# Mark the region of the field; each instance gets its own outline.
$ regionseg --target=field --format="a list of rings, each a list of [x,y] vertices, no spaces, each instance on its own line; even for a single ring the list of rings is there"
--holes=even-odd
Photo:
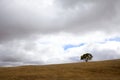
[[[108,61],[104,61],[92,62],[84,63],[86,62],[78,63],[62,64],[53,65],[39,66],[28,66],[12,67],[0,67],[0,80],[120,80],[120,60],[110,60]]]

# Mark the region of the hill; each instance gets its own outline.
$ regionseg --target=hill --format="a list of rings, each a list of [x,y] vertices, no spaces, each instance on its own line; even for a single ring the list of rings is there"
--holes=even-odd
[[[40,66],[29,66],[13,67],[0,67],[0,80],[120,80],[120,60],[110,60],[108,61],[104,61],[92,62],[84,63],[86,62],[79,63],[63,64],[54,65]]]

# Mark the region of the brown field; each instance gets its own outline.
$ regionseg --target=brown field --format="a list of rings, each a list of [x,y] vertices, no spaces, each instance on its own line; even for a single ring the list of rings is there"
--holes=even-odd
[[[14,67],[0,67],[0,80],[120,80],[120,60],[109,60],[111,61],[106,61],[92,62],[84,63],[86,62],[80,63],[63,64],[55,65],[39,66],[30,66]]]

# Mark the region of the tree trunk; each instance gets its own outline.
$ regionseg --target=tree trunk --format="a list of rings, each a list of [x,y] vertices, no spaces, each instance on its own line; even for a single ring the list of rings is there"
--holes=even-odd
[[[88,59],[85,59],[85,62],[88,62]]]

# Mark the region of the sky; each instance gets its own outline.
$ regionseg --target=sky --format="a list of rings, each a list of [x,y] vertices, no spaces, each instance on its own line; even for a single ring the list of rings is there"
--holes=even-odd
[[[38,65],[59,64],[64,63],[81,62],[80,57],[82,54],[87,53],[91,53],[93,56],[92,62],[93,61],[109,60],[114,59],[120,59],[120,31],[119,33],[120,27],[120,0],[0,0],[0,66],[11,66],[32,65]]]

